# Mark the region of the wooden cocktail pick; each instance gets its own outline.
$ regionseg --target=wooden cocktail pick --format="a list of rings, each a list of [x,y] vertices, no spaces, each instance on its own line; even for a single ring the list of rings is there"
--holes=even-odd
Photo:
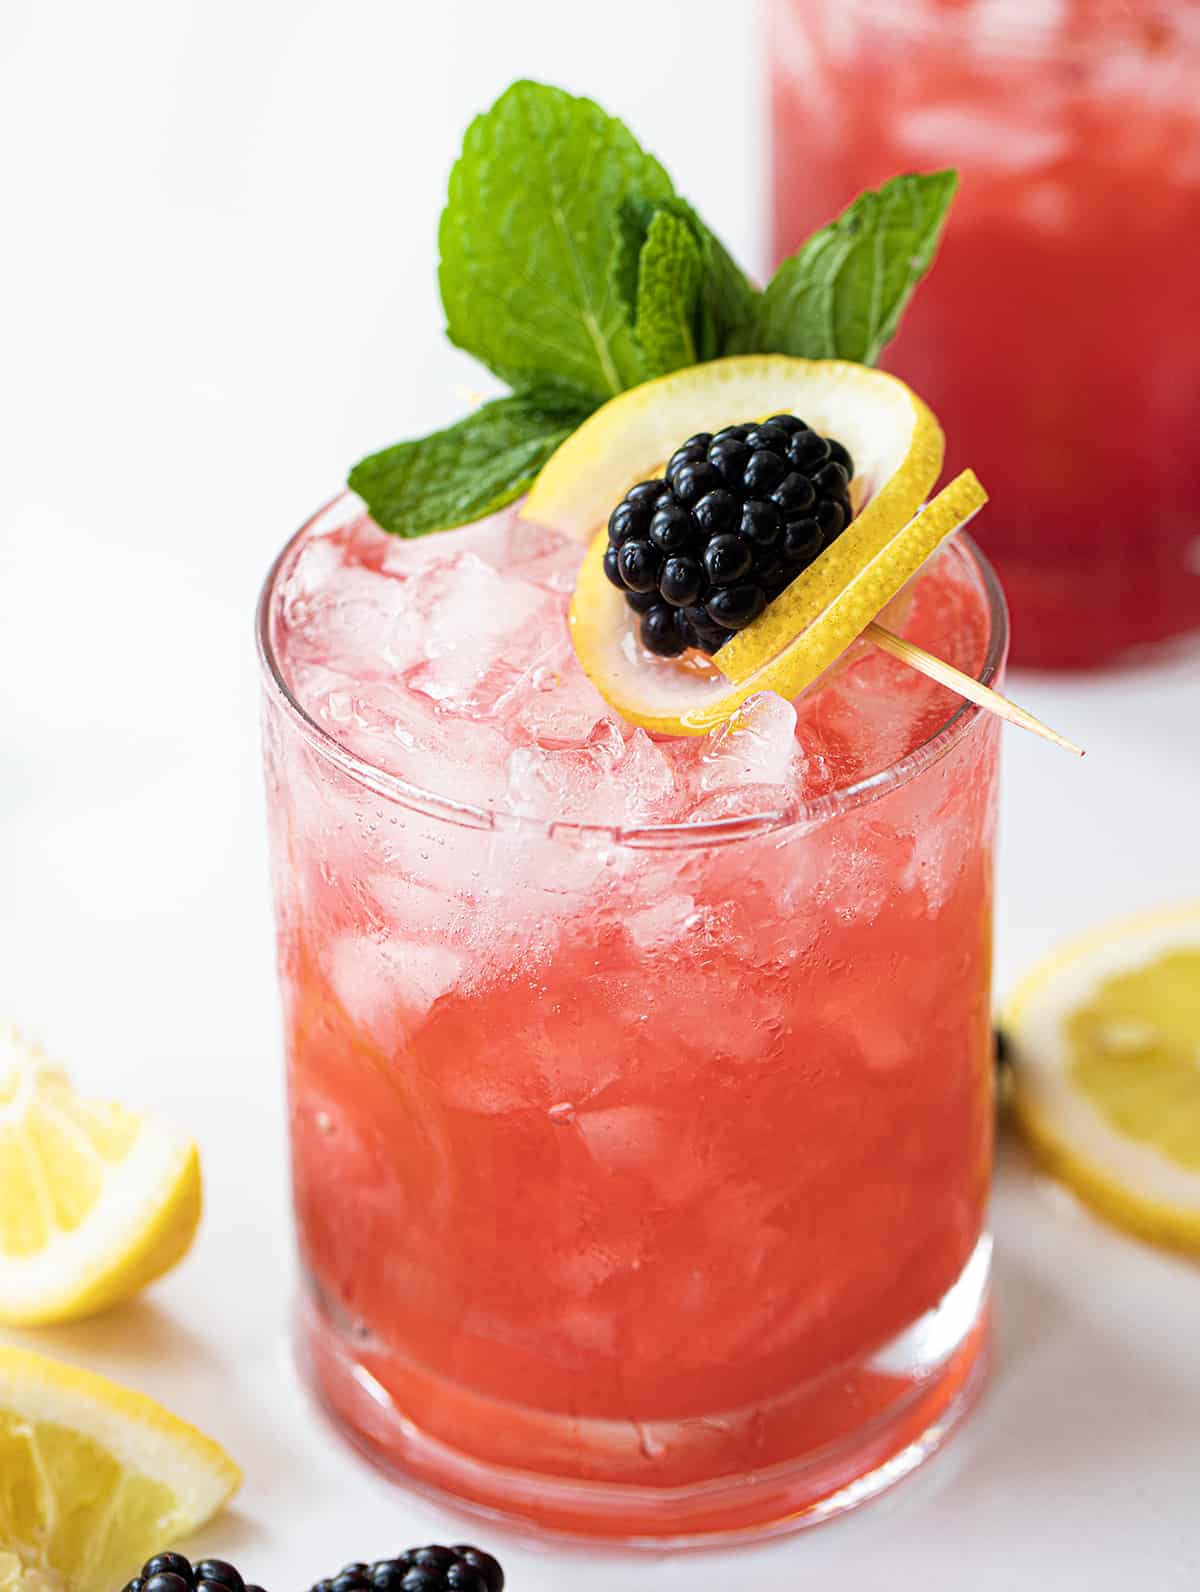
[[[1010,723],[1030,731],[1080,757],[1085,755],[1084,750],[1046,725],[1014,702],[922,648],[895,634],[873,620],[867,625],[864,635],[891,656]]]

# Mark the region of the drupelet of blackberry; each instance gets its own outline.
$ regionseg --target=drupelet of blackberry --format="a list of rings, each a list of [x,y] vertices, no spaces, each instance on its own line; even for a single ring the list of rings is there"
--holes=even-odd
[[[841,442],[821,436],[793,414],[778,414],[761,423],[744,423],[689,438],[671,457],[663,478],[638,483],[628,491],[609,516],[605,574],[639,616],[640,639],[650,652],[666,657],[677,656],[691,647],[712,655],[735,632],[748,624],[845,529],[853,515],[848,488],[854,473],[853,461]]]
[[[256,1583],[246,1583],[237,1568],[228,1562],[220,1559],[206,1559],[193,1563],[183,1555],[171,1552],[163,1552],[148,1559],[139,1574],[125,1585],[124,1592],[264,1592]]]
[[[505,1577],[499,1562],[486,1552],[465,1543],[449,1547],[434,1544],[405,1550],[394,1558],[367,1563],[357,1562],[346,1565],[336,1576],[316,1582],[309,1592],[503,1592]]]

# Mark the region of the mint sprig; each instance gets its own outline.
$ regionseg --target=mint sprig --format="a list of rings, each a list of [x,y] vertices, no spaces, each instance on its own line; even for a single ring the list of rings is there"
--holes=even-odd
[[[782,263],[760,299],[755,327],[755,346],[759,351],[875,363],[893,334],[917,284],[931,264],[958,181],[954,170],[925,175],[896,177],[877,190],[863,192],[836,220],[813,235],[798,252]]]
[[[666,210],[658,210],[653,217],[638,255],[633,330],[647,377],[655,377],[695,363],[699,360],[695,324],[704,266],[699,243],[687,222]]]
[[[550,454],[587,416],[591,407],[528,393],[490,401],[457,423],[425,437],[391,446],[360,461],[351,472],[347,484],[366,501],[377,524],[397,535],[411,537],[469,522],[492,512],[527,490]]]
[[[614,294],[609,271],[613,236],[612,215],[629,192],[662,198],[674,192],[669,178],[657,161],[643,151],[624,125],[591,102],[533,82],[516,82],[468,128],[460,157],[451,172],[448,202],[439,227],[440,285],[449,337],[517,390],[550,379],[595,401],[610,397],[643,378],[625,310]]]
[[[936,250],[957,178],[951,172],[900,177],[859,199],[787,261],[760,295],[691,206],[674,192],[669,175],[620,122],[592,102],[535,82],[519,81],[470,125],[453,171],[439,231],[439,280],[450,340],[471,353],[513,389],[453,426],[377,452],[356,465],[348,480],[384,531],[412,537],[477,519],[523,494],[552,451],[596,408],[622,390],[685,366],[735,353],[770,352],[875,362]]]
[[[693,363],[747,350],[759,295],[719,241],[685,200],[675,197],[653,201],[636,194],[626,199],[618,211],[612,274],[616,289],[633,323],[647,366],[646,377],[661,375],[678,366],[653,368],[655,361],[646,354],[645,339],[637,327],[639,278],[648,269],[660,280],[659,297],[673,291],[685,300]],[[672,235],[682,239],[684,226],[694,239],[699,259],[699,279],[692,283],[691,250],[677,242],[674,279],[654,257],[660,250],[650,242],[652,229],[658,227],[657,244],[668,234],[662,218],[668,217],[683,225],[670,228]]]

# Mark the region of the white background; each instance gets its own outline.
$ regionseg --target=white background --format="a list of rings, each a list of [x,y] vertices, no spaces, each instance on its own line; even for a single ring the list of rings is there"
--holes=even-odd
[[[997,1196],[999,1367],[985,1405],[950,1450],[888,1498],[848,1520],[766,1547],[669,1559],[548,1550],[445,1515],[390,1488],[351,1457],[308,1409],[288,1370],[284,1331],[291,1272],[275,1001],[258,772],[251,608],[271,554],[363,452],[460,412],[478,375],[442,342],[433,242],[445,175],[464,124],[515,75],[540,75],[588,92],[627,118],[749,266],[763,267],[765,164],[759,45],[749,4],[608,0],[603,5],[363,0],[1,0],[0,43],[0,1010],[45,1039],[87,1085],[159,1107],[202,1140],[210,1207],[194,1258],[149,1298],[102,1321],[24,1338],[154,1392],[223,1438],[248,1472],[240,1502],[196,1544],[234,1556],[273,1592],[291,1592],[342,1563],[424,1540],[475,1538],[501,1553],[515,1591],[718,1588],[747,1585],[924,1589],[1193,1587],[1200,1569],[1199,1269],[1106,1231],[1005,1148]],[[1195,660],[1079,684],[1016,677],[1013,692],[1090,748],[1082,766],[1024,735],[1008,736],[998,955],[999,991],[1061,937],[1111,915],[1197,894],[1198,668]]]

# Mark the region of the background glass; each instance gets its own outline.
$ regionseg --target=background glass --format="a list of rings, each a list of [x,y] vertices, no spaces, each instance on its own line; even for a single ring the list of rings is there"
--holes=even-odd
[[[769,41],[774,149],[775,254],[781,257],[842,208],[849,195],[905,170],[958,166],[963,179],[938,262],[884,360],[928,399],[948,430],[948,471],[975,466],[994,500],[980,538],[1000,573],[1012,612],[1015,662],[1031,666],[1080,667],[1112,662],[1134,648],[1200,630],[1200,453],[1193,441],[1200,410],[1200,7],[1195,0],[999,0],[772,0]]]

